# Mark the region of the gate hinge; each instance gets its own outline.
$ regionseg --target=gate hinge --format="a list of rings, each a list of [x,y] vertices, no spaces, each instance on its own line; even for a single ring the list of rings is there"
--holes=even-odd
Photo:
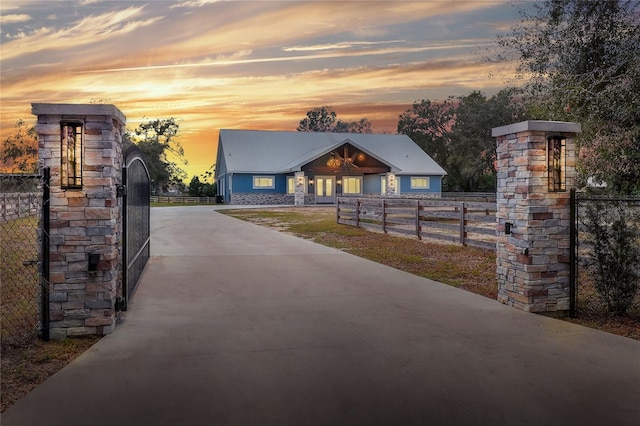
[[[116,189],[117,191],[116,193],[118,198],[120,198],[126,195],[126,186],[121,184],[120,185],[116,185]]]
[[[115,302],[115,311],[118,312],[125,311],[127,310],[126,301],[121,297],[116,297]]]

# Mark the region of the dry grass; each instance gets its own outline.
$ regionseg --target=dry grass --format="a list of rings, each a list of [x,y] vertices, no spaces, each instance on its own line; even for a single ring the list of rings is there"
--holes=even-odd
[[[497,294],[497,283],[495,275],[495,255],[493,251],[404,237],[372,232],[359,228],[335,224],[335,208],[325,208],[305,207],[261,210],[229,210],[220,212],[245,220],[274,228],[390,266],[491,298],[495,299]],[[593,287],[583,273],[580,289],[578,293],[578,318],[565,318],[571,322],[634,339],[640,340],[640,303],[636,303],[625,316],[610,315],[604,307]]]
[[[1,412],[3,412],[39,384],[43,382],[93,345],[100,338],[96,337],[76,338],[59,341],[46,342],[36,341],[27,346],[20,347],[2,346],[0,393]]]

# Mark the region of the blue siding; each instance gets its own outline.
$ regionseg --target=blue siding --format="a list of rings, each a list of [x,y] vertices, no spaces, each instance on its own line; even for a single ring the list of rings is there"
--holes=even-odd
[[[403,175],[399,176],[400,182],[400,194],[421,193],[437,193],[441,192],[441,176],[409,175]],[[411,177],[429,177],[429,189],[411,189]]]
[[[282,194],[286,193],[287,187],[287,175],[265,174],[233,174],[233,193],[251,193],[274,194]],[[274,176],[275,180],[275,188],[271,189],[253,189],[253,176]]]
[[[365,175],[363,179],[363,192],[366,194],[381,194],[381,175]]]

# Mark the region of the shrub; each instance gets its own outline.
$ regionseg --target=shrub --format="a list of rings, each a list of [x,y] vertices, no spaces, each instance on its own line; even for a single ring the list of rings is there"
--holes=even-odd
[[[626,202],[615,200],[599,200],[590,203],[586,208],[587,219],[585,226],[593,255],[589,262],[588,267],[594,278],[596,289],[607,305],[609,312],[623,315],[632,304],[638,290],[640,274],[640,215],[637,210],[633,210]]]

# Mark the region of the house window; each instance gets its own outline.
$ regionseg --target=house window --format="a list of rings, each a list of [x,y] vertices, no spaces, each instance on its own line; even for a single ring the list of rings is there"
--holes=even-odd
[[[430,186],[429,177],[411,177],[411,189],[429,189]]]
[[[296,185],[295,178],[296,177],[290,176],[288,177],[287,178],[287,193],[290,194],[295,194],[295,189]],[[304,183],[305,187],[304,192],[306,195],[308,192],[308,178],[306,175],[304,178]]]
[[[275,187],[275,180],[274,176],[254,176],[253,179],[253,189],[274,189]]]
[[[342,182],[342,194],[362,194],[362,177],[343,177]]]
[[[83,124],[75,122],[61,122],[61,187],[66,189],[71,188],[82,188],[82,174],[83,152]]]

